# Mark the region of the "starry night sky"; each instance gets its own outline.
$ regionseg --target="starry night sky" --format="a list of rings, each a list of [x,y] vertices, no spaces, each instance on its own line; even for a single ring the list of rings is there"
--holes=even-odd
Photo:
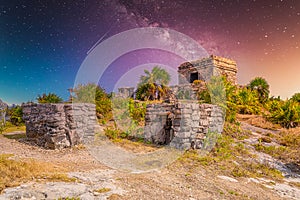
[[[84,0],[44,0],[28,1],[0,0],[0,99],[10,104],[34,101],[38,94],[53,92],[67,100],[69,94],[67,89],[73,86],[76,74],[88,52],[100,38],[106,39],[120,32],[134,28],[143,27],[156,27],[169,28],[183,33],[194,39],[206,49],[208,53],[231,58],[238,62],[238,82],[245,85],[254,77],[261,76],[267,79],[271,87],[271,94],[285,98],[289,97],[296,92],[300,92],[300,1],[296,0],[197,0],[159,0],[106,0],[102,1]],[[128,53],[127,59],[121,58],[115,61],[105,73],[107,77],[102,77],[98,83],[108,91],[112,90],[120,77],[127,71],[122,68],[130,69],[130,61],[143,56],[144,51]],[[159,59],[150,61],[159,63]],[[139,60],[139,64],[143,64],[143,61]],[[145,59],[144,64],[148,64]]]

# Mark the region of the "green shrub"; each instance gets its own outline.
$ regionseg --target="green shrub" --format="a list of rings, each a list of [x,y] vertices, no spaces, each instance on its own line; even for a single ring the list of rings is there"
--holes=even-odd
[[[128,105],[129,113],[131,118],[139,124],[140,124],[144,123],[145,119],[146,110],[147,102],[139,102],[135,101],[132,99],[130,99]]]
[[[38,103],[59,103],[63,102],[63,99],[57,95],[53,93],[51,93],[45,94],[45,93],[41,95],[38,95],[37,99]]]
[[[104,89],[103,89],[99,86],[93,83],[89,83],[85,85],[80,84],[75,87],[73,91],[74,91],[75,95],[73,98],[73,102],[84,103],[93,103],[97,106],[96,107],[97,118],[100,119],[104,120],[108,120],[112,119],[112,111],[110,95],[107,94]]]
[[[10,117],[10,121],[13,125],[17,126],[24,125],[24,122],[22,117],[23,115],[22,108],[21,106],[18,106],[8,109],[8,116]]]
[[[267,101],[269,96],[270,91],[269,89],[269,85],[265,78],[259,77],[257,77],[251,81],[248,86],[252,91],[256,91],[257,92],[260,103],[263,103]]]
[[[290,100],[296,102],[300,103],[300,93],[295,93],[291,98]]]
[[[272,122],[276,124],[280,124],[282,127],[289,128],[293,128],[297,127],[300,121],[300,104],[294,101],[289,100],[281,103],[278,103],[278,106],[279,107],[270,109],[270,113],[268,117],[268,119]]]
[[[243,114],[259,114],[260,112],[260,105],[259,100],[255,91],[252,91],[246,88],[240,88],[242,89],[238,89],[237,93],[236,100],[237,109],[238,113]]]
[[[122,138],[122,139],[127,138],[129,137],[129,133],[127,132],[125,132],[115,127],[114,128],[110,127],[106,128],[104,131],[106,136],[110,139],[114,140]]]

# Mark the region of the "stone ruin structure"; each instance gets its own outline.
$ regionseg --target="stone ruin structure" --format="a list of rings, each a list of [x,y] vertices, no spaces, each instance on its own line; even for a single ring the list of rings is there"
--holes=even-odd
[[[197,149],[201,149],[202,145],[207,133],[211,132],[218,133],[222,132],[225,115],[225,111],[220,108],[219,106],[210,104],[200,104],[197,100],[197,91],[206,89],[205,82],[210,80],[210,76],[225,76],[227,80],[234,84],[237,84],[237,77],[236,79],[237,69],[236,62],[232,60],[225,58],[212,55],[210,57],[199,60],[183,63],[178,67],[179,85],[171,86],[171,89],[176,96],[176,100],[168,100],[172,103],[152,104],[147,106],[145,121],[145,140],[158,144],[165,144],[180,149],[186,149],[191,147]]]
[[[88,142],[93,140],[96,131],[99,130],[99,125],[98,125],[95,113],[96,113],[95,105],[87,103],[67,104],[44,104],[28,103],[22,105],[23,113],[23,118],[25,122],[26,128],[26,134],[27,138],[34,140],[40,146],[51,149],[55,149],[73,146],[84,142]]]
[[[228,81],[236,85],[237,84],[237,80],[236,76],[237,72],[237,65],[235,61],[230,59],[217,56],[213,55],[210,56],[210,57],[199,60],[188,62],[182,63],[178,68],[179,81],[179,85],[185,84],[188,83],[192,83],[196,80],[209,81],[211,76],[217,76],[222,75],[226,77]]]
[[[200,104],[194,101],[190,102],[179,102],[176,104],[169,104],[165,103],[161,104],[150,104],[147,106],[147,110],[145,118],[145,140],[156,144],[169,145],[178,149],[187,149],[191,147],[198,149],[202,148],[202,144],[205,137],[208,132],[221,133],[223,128],[224,114],[221,108],[215,105],[209,104]]]
[[[224,111],[216,105],[208,104],[199,104],[196,97],[196,92],[205,87],[205,81],[208,81],[211,76],[220,75],[226,76],[229,81],[236,85],[236,75],[237,71],[236,62],[232,60],[216,56],[210,56],[209,58],[183,63],[178,67],[179,79],[179,85],[173,86],[171,88],[173,92],[172,99],[159,104],[149,104],[146,109],[144,134],[145,140],[158,144],[171,146],[179,149],[196,148],[202,148],[203,141],[209,132],[219,133],[223,130],[224,115]],[[93,141],[95,132],[100,129],[95,114],[96,112],[94,104],[81,103],[75,104],[40,104],[31,103],[22,105],[23,111],[23,116],[26,126],[26,137],[36,140],[37,144],[44,147],[52,149],[67,147],[84,142]],[[120,88],[118,96],[124,98],[134,97],[134,88]],[[183,100],[174,94],[178,94],[181,89],[184,92],[188,91],[191,93],[183,94],[192,98],[188,100],[184,97]],[[200,80],[196,83],[195,84],[195,80]]]

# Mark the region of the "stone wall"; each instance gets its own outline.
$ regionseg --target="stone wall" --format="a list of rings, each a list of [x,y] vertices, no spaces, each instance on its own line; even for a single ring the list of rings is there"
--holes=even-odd
[[[200,104],[195,101],[188,102],[179,102],[176,104],[148,104],[145,119],[146,122],[145,127],[145,140],[158,144],[168,144],[173,147],[180,149],[188,149],[193,145],[197,148],[202,148],[202,144],[208,132],[212,132],[221,133],[223,128],[224,116],[222,109],[216,105],[206,104]]]
[[[22,105],[23,111],[23,118],[25,122],[26,128],[26,136],[29,138],[34,139],[38,145],[43,147],[52,149],[68,147],[92,140],[96,131],[98,130],[99,126],[96,119],[96,114],[95,105],[86,103],[70,104],[43,104],[30,103]]]

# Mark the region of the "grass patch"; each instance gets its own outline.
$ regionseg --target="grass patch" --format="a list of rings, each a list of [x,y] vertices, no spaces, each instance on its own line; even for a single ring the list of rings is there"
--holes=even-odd
[[[7,187],[11,187],[20,185],[21,183],[33,180],[40,180],[42,179],[54,181],[65,181],[69,182],[71,181],[75,181],[75,179],[67,177],[68,176],[60,172],[64,172],[64,169],[59,169],[53,165],[48,163],[42,162],[38,162],[34,160],[17,160],[13,158],[11,154],[0,154],[0,192]]]
[[[104,193],[111,191],[111,188],[99,188],[101,189],[93,190],[95,191],[93,192]]]
[[[136,153],[146,153],[156,151],[159,147],[157,145],[145,143],[142,139],[142,141],[135,141],[127,139],[117,138],[119,139],[114,139],[113,142],[117,145],[125,149],[126,150]]]
[[[5,134],[6,133],[15,132],[16,131],[20,131],[25,132],[26,130],[26,126],[6,126],[4,129],[3,133]]]
[[[159,146],[146,142],[145,142],[143,138],[139,137],[132,136],[127,133],[120,130],[116,128],[111,127],[107,127],[104,131],[105,135],[114,143],[119,146],[129,151],[136,153],[145,153],[154,151],[158,149],[160,147]]]
[[[258,163],[254,158],[257,156],[252,154],[244,147],[243,143],[237,142],[236,137],[240,138],[237,130],[234,134],[227,130],[224,130],[228,132],[222,134],[218,140],[216,146],[207,154],[203,156],[200,155],[198,151],[192,150],[185,152],[179,159],[179,160],[185,168],[192,167],[201,166],[206,166],[206,168],[211,169],[218,174],[226,175],[236,177],[263,177],[276,180],[279,180],[283,178],[281,172],[267,165]],[[235,130],[238,127],[234,126],[230,128]]]
[[[223,130],[223,135],[225,135],[229,136],[234,139],[241,140],[243,140],[249,138],[251,135],[251,131],[245,130],[242,129],[239,124],[233,123],[227,123],[227,121],[224,125]]]
[[[298,128],[290,129],[286,129],[282,131],[277,135],[277,139],[280,143],[282,145],[294,148],[299,148],[300,146],[300,127]]]
[[[288,151],[288,148],[283,146],[265,146],[260,142],[257,144],[253,145],[257,151],[258,151],[271,155],[273,157],[277,158],[281,158],[284,153],[285,155]]]
[[[8,134],[10,135],[4,134],[3,136],[9,139],[13,139],[18,140],[19,139],[26,138],[26,134],[25,133],[22,133],[18,134]]]
[[[300,164],[300,156],[299,158],[300,152],[300,128],[295,128],[293,129],[282,129],[282,131],[278,133],[274,134],[270,133],[264,138],[260,139],[258,144],[254,145],[254,146],[256,150],[270,155],[285,162],[294,162],[298,164]],[[265,141],[266,137],[268,141],[272,139],[277,140],[275,141],[281,145],[282,146],[266,146],[261,143],[262,142],[267,142]]]

